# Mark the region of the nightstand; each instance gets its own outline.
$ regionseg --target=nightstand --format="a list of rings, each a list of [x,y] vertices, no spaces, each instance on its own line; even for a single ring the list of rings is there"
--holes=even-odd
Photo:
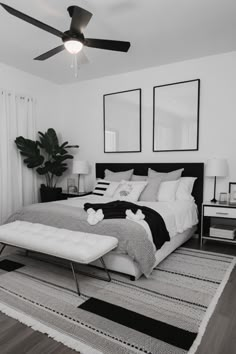
[[[63,191],[61,195],[63,200],[64,199],[65,199],[77,197],[82,197],[92,194],[92,192],[86,192],[72,193],[68,193],[65,191]]]
[[[202,206],[201,232],[200,237],[200,243],[202,247],[203,240],[211,240],[228,243],[236,245],[236,238],[231,237],[234,234],[233,229],[236,228],[236,205],[228,204],[213,203],[209,202],[204,202]]]

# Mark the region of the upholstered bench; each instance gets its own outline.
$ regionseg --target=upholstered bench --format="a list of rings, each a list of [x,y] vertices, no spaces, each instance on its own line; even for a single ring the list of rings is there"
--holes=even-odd
[[[80,295],[79,287],[73,263],[79,263],[88,264],[96,260],[100,259],[108,277],[108,281],[111,280],[110,275],[103,259],[103,256],[115,248],[119,241],[114,237],[94,234],[57,228],[50,226],[22,221],[16,221],[11,223],[0,226],[0,242],[3,246],[0,252],[0,255],[7,245],[22,248],[28,251],[33,251],[61,258],[69,261],[70,263],[78,294]]]

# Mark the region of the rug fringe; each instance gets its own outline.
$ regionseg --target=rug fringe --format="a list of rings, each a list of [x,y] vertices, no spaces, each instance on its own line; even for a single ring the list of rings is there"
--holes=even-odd
[[[21,323],[31,328],[36,331],[38,331],[46,335],[56,341],[63,344],[68,347],[76,351],[81,354],[101,354],[103,353],[79,341],[72,338],[65,334],[61,333],[30,317],[0,302],[0,311],[6,315],[10,317],[15,319]]]
[[[227,270],[224,277],[215,294],[206,312],[202,322],[199,328],[198,334],[193,344],[188,352],[188,354],[192,354],[196,353],[196,351],[201,342],[202,339],[205,332],[210,319],[214,311],[222,293],[236,264],[236,257],[234,257],[233,261]]]

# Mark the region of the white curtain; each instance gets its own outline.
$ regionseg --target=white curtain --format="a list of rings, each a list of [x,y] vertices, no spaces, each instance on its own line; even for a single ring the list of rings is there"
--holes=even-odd
[[[34,140],[36,136],[35,109],[35,101],[33,98],[19,95],[1,90],[0,93],[0,224],[5,222],[10,215],[18,209],[25,205],[31,204],[37,202],[37,183],[35,171],[30,170],[24,165],[20,154],[16,147],[15,142],[16,137],[21,136]]]

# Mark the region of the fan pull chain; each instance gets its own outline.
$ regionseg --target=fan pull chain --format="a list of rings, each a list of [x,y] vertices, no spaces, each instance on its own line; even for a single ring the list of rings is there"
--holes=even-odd
[[[72,59],[70,67],[72,70],[74,67],[74,56],[72,54],[71,59]]]
[[[75,65],[74,63],[75,67],[75,72],[74,70],[75,74],[75,78],[79,77],[78,76],[78,66],[77,55],[76,54],[74,55],[75,61]]]
[[[78,76],[78,71],[79,67],[78,66],[78,62],[77,55],[75,54],[73,55],[72,56],[72,61],[70,66],[72,70],[73,68],[74,70],[74,74],[76,79]]]

